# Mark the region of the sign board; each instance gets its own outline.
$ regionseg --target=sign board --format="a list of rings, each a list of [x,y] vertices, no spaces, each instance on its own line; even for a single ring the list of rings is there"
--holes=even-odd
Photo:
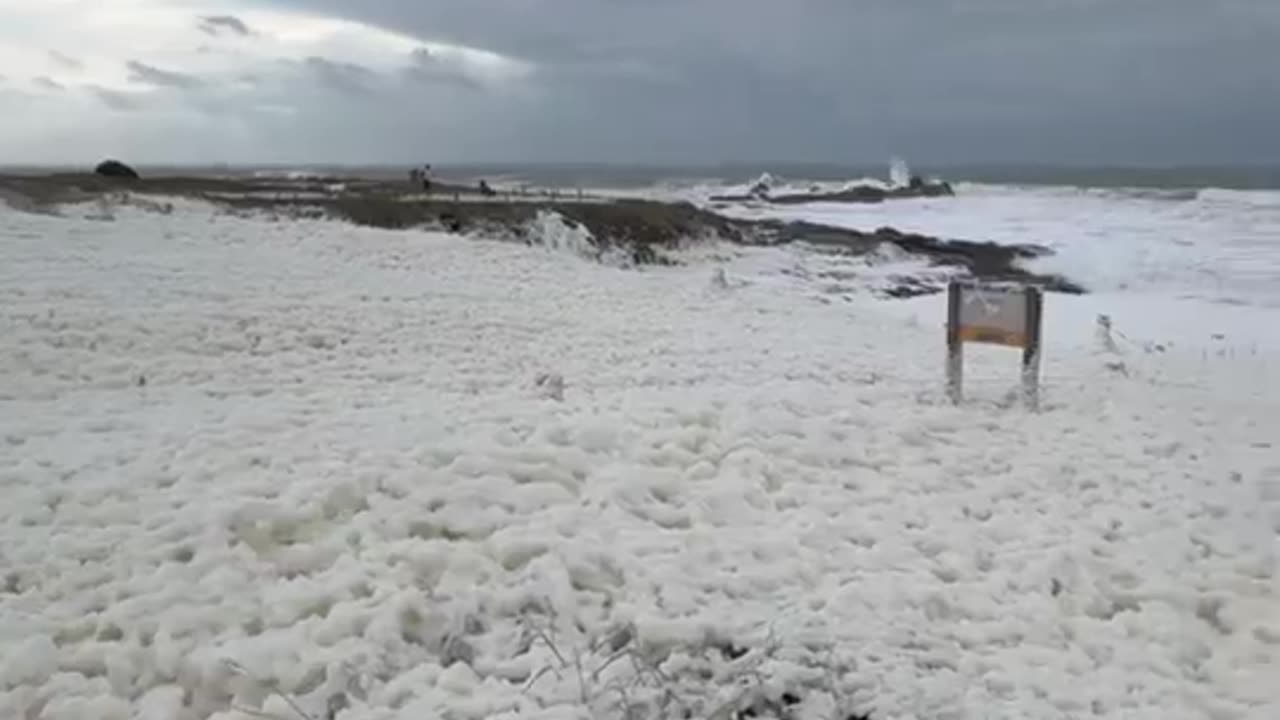
[[[948,289],[948,312],[947,335],[948,355],[947,374],[949,395],[957,403],[962,399],[963,343],[993,344],[1023,349],[1023,383],[1025,400],[1033,407],[1038,403],[1038,383],[1043,302],[1041,290],[1031,286],[982,284],[972,282],[952,281]]]

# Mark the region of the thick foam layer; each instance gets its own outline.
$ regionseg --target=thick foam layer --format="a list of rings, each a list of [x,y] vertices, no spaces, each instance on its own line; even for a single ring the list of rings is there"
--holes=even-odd
[[[786,706],[798,717],[1131,718],[1251,720],[1276,717],[1280,610],[1275,538],[1280,526],[1280,464],[1275,453],[1275,355],[1205,354],[1199,347],[1101,347],[1076,333],[1092,325],[1051,305],[1042,413],[1018,409],[1016,353],[971,353],[966,405],[942,402],[942,298],[886,304],[857,291],[856,268],[799,248],[738,248],[724,261],[627,271],[540,248],[430,233],[381,231],[322,221],[232,217],[192,203],[163,212],[133,204],[59,218],[0,209],[0,681],[0,718],[192,720],[307,717],[345,720],[724,717],[724,708]]]
[[[1061,273],[1095,291],[1132,291],[1202,299],[1206,301],[1280,308],[1280,194],[1270,191],[1200,191],[1192,197],[1172,191],[1013,187],[969,184],[958,187],[956,197],[896,200],[877,204],[816,203],[798,207],[738,206],[722,210],[735,216],[798,219],[866,230],[886,225],[927,234],[1007,244],[1038,243],[1052,248],[1056,255],[1037,262],[1040,270]]]

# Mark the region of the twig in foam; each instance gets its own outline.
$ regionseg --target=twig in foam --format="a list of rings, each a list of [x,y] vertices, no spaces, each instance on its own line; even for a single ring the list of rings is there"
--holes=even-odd
[[[563,677],[550,664],[542,668],[533,675],[526,683],[522,692],[526,693],[545,675],[549,673],[555,673],[558,679]]]
[[[633,654],[633,651],[629,648],[623,648],[610,656],[598,667],[592,672],[592,679],[595,683],[599,681],[600,674],[618,660]]]
[[[554,655],[562,668],[567,669],[571,667],[575,670],[578,682],[579,698],[584,705],[588,704],[588,695],[586,679],[582,661],[582,651],[575,651],[573,663],[570,663],[560,651],[556,644],[546,631],[538,627],[533,627],[532,630],[536,639],[540,640]],[[530,687],[548,669],[544,667],[529,683],[526,687]]]
[[[309,714],[304,711],[290,695],[280,690],[277,683],[264,681],[250,673],[244,666],[232,659],[223,659],[224,664],[234,672],[258,683],[283,699],[286,704],[303,720],[315,720]],[[247,712],[260,717],[280,719],[275,715],[237,708],[242,712]]]
[[[584,706],[588,706],[587,688],[583,670],[582,659],[582,654],[580,650],[575,650],[575,666],[578,683],[580,700]]]
[[[557,660],[563,668],[569,667],[569,663],[560,652],[557,646],[547,633],[540,628],[534,627],[533,632],[536,639],[541,640],[546,647],[554,654]]]

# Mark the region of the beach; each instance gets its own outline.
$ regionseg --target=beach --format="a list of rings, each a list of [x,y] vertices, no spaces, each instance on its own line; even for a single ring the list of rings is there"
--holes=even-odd
[[[1275,430],[1280,411],[1280,191],[1202,189],[1160,198],[1119,190],[956,182],[955,197],[900,198],[874,204],[714,202],[744,189],[731,185],[587,189],[588,195],[682,204],[726,222],[808,222],[870,234],[881,229],[1052,251],[1016,264],[1038,278],[1068,278],[1086,293],[1046,293],[1040,408],[1020,403],[1018,353],[1004,348],[968,347],[965,401],[953,405],[945,393],[946,282],[964,269],[886,242],[831,248],[802,237],[776,243],[674,230],[652,258],[610,253],[590,231],[610,224],[564,212],[520,215],[520,237],[478,222],[459,233],[439,224],[439,210],[396,228],[269,203],[225,204],[191,193],[111,192],[26,206],[0,203],[0,717],[171,720],[466,718],[1078,718],[1267,720],[1280,714],[1280,450]],[[906,277],[930,289],[903,300],[885,295]],[[793,181],[799,192],[840,181]]]

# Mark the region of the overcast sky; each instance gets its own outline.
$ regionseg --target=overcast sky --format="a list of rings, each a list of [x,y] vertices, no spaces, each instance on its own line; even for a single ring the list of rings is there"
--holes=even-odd
[[[1280,161],[1280,0],[227,0],[0,0],[0,163],[89,162],[109,154],[138,162],[632,162],[685,164],[760,161],[879,162],[898,154],[916,162],[1220,163]]]

